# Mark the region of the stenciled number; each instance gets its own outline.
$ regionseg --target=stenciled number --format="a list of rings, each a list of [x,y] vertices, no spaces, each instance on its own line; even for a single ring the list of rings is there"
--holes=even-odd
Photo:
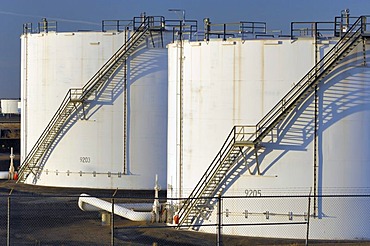
[[[255,196],[262,196],[261,190],[250,189],[246,189],[245,192],[246,196],[250,197]]]
[[[90,163],[90,157],[80,157],[80,162],[83,163]]]

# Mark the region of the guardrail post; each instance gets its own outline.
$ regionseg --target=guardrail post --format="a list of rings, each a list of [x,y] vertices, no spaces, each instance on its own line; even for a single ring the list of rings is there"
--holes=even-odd
[[[204,27],[205,31],[204,29],[205,41],[207,41],[208,42],[210,37],[209,37],[210,35],[211,27],[210,25],[211,23],[209,18],[205,18],[203,19],[204,25]]]
[[[114,246],[114,211],[115,199],[114,199],[116,194],[118,190],[118,187],[113,194],[111,200],[112,205],[111,220],[111,246]]]
[[[180,20],[180,27],[179,36],[180,42],[182,42],[183,36],[183,22],[184,21]]]
[[[10,246],[10,217],[11,209],[10,211],[11,200],[11,196],[13,189],[11,189],[11,191],[9,193],[7,201],[7,246]]]
[[[307,246],[308,244],[309,236],[309,232],[310,218],[310,214],[311,198],[311,189],[308,197],[308,204],[307,219],[307,225],[306,236],[305,245]]]
[[[361,16],[361,33],[364,33],[366,30],[366,26],[367,22],[366,24],[367,19],[366,21],[366,16]]]

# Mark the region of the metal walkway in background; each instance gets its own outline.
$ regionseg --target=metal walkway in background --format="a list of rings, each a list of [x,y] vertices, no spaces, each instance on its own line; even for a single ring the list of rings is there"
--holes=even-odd
[[[24,182],[31,173],[34,175],[34,183],[41,172],[42,159],[51,148],[60,135],[62,134],[63,130],[73,118],[72,116],[80,110],[84,110],[84,105],[89,99],[92,96],[103,87],[115,72],[145,39],[151,32],[153,21],[152,17],[148,16],[143,19],[140,25],[135,30],[132,35],[108,60],[82,88],[74,89],[69,89],[65,97],[60,106],[39,138],[31,150],[26,157],[21,166],[19,172],[19,177],[17,182]]]
[[[218,197],[226,187],[227,176],[242,160],[251,174],[246,158],[252,158],[253,156],[257,171],[253,174],[260,174],[258,159],[258,150],[263,139],[283,120],[299,105],[311,95],[315,91],[315,87],[361,42],[365,35],[366,17],[360,17],[347,31],[343,37],[338,42],[291,90],[253,127],[254,131],[250,132],[251,126],[234,126],[222,147],[194,189],[189,196],[184,202],[179,212],[179,227],[183,226],[190,227],[197,221],[198,223],[209,216],[216,201],[208,198],[213,197]]]

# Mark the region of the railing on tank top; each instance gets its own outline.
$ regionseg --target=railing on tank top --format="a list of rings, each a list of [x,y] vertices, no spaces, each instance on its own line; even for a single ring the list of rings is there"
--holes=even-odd
[[[248,37],[248,36],[255,37],[258,35],[266,35],[267,33],[266,22],[254,22],[242,21],[234,23],[227,23],[215,24],[211,23],[209,19],[205,18],[204,21],[204,30],[203,37],[204,35],[204,40],[208,41],[212,38],[222,38],[224,41],[229,38],[239,38],[244,39]]]
[[[347,33],[349,28],[354,25],[356,21],[360,18],[365,18],[370,16],[364,16],[360,17],[348,17],[348,23],[343,24],[343,20],[339,17],[335,17],[335,20],[332,22],[291,22],[291,28],[290,36],[291,38],[306,37],[315,37],[319,39],[323,39],[335,37],[343,37]],[[368,24],[366,21],[363,21],[363,31],[365,31]]]

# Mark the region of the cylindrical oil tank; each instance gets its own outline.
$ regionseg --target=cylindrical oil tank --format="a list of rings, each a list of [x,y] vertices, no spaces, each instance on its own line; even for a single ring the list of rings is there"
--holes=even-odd
[[[167,50],[164,45],[167,33],[153,33],[137,45],[126,61],[126,65],[121,65],[101,88],[96,92],[94,97],[84,102],[83,108],[79,108],[77,119],[66,121],[66,127],[49,149],[41,164],[37,177],[31,173],[25,182],[39,185],[65,187],[81,187],[107,189],[152,190],[155,184],[155,175],[158,174],[160,187],[166,187],[167,85]],[[67,32],[44,31],[36,33],[26,33],[21,36],[22,51],[21,72],[22,127],[21,156],[23,162],[60,106],[70,88],[82,88],[112,55],[121,47],[134,31],[125,31],[111,31],[95,32],[91,31]]]
[[[309,228],[310,238],[325,239],[370,239],[369,206],[365,199],[316,198],[309,201],[308,194],[322,195],[369,194],[370,180],[370,158],[368,150],[370,135],[370,101],[370,79],[368,66],[364,65],[369,59],[364,56],[363,48],[370,50],[368,46],[358,45],[318,85],[315,98],[313,93],[296,107],[264,140],[257,151],[258,163],[252,151],[222,186],[224,196],[240,196],[245,199],[223,199],[223,214],[230,212],[230,216],[223,216],[223,223],[248,226],[224,226],[222,231],[226,234],[261,237],[298,238],[305,239],[307,231],[307,214],[311,215]],[[169,45],[168,174],[168,196],[175,198],[187,197],[191,192],[220,150],[234,125],[255,125],[339,40],[335,38],[317,42],[312,38],[281,39],[252,39],[248,40],[232,39],[212,39],[205,41],[174,43]],[[296,221],[300,217],[304,225],[254,226],[249,224],[284,223],[290,222],[289,213]],[[272,196],[305,195],[305,199],[281,198],[252,200],[246,196]],[[215,207],[212,213],[202,223],[214,223],[217,219]],[[206,225],[200,230],[212,232]]]
[[[19,105],[19,101],[21,100],[15,99],[1,99],[0,103],[1,109],[1,113],[6,114],[19,114],[20,112]]]

